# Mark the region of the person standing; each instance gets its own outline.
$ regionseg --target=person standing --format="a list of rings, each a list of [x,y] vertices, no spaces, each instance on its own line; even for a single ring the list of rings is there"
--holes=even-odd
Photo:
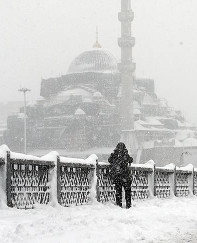
[[[129,155],[125,145],[125,144],[121,142],[117,144],[117,145],[113,152],[108,159],[108,161],[110,164],[110,176],[112,180],[115,185],[116,195],[116,204],[121,207],[122,207],[122,188],[124,188],[125,192],[126,205],[126,209],[131,207],[131,176],[130,171],[128,167],[133,161],[133,158]]]

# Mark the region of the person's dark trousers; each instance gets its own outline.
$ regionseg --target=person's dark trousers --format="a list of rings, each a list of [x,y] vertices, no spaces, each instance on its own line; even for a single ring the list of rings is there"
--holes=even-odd
[[[131,182],[125,181],[125,182],[122,180],[117,180],[115,184],[116,196],[116,204],[121,207],[122,207],[122,187],[124,187],[125,193],[126,204],[126,208],[130,208],[131,206]]]
[[[116,204],[121,207],[122,207],[122,182],[120,181],[116,181],[115,185],[116,195]]]
[[[126,206],[126,208],[130,208],[131,206],[131,182],[124,182],[123,185],[125,192]]]

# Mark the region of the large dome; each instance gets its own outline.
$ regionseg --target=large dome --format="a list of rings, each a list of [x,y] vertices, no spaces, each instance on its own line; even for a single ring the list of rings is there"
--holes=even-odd
[[[100,49],[95,49],[88,51],[84,52],[75,58],[69,67],[68,72],[68,74],[76,73],[93,72],[117,72],[117,62],[114,56],[108,50]]]

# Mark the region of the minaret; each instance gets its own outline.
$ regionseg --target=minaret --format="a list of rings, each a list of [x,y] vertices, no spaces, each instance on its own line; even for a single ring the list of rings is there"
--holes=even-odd
[[[121,73],[122,98],[121,99],[122,104],[121,105],[121,141],[125,143],[129,152],[129,153],[136,154],[137,152],[137,145],[135,133],[134,128],[133,102],[133,76],[135,69],[135,63],[132,62],[132,49],[135,43],[135,38],[131,36],[131,23],[134,17],[134,13],[131,9],[131,5],[130,0],[121,0],[121,11],[118,16],[121,23],[121,36],[118,40],[118,43],[121,48],[121,62],[119,65],[119,69]]]

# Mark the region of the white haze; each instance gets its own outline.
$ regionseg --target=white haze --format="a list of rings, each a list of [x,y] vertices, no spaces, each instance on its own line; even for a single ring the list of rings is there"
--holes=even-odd
[[[46,78],[59,76],[66,73],[69,65],[75,56],[86,50],[91,48],[95,40],[95,29],[98,24],[99,30],[99,40],[103,47],[109,49],[120,60],[120,49],[117,44],[117,39],[120,35],[120,24],[117,18],[117,14],[120,10],[120,0],[34,0],[30,1],[22,0],[0,0],[0,17],[1,21],[0,28],[0,82],[1,86],[0,97],[0,101],[17,100],[22,99],[21,94],[17,90],[24,85],[32,90],[28,95],[30,99],[36,99],[39,95],[41,77]],[[197,108],[196,104],[197,84],[196,80],[197,74],[196,62],[197,52],[197,30],[196,26],[197,18],[196,12],[197,6],[197,0],[132,0],[132,8],[135,13],[135,18],[132,26],[133,34],[136,38],[136,45],[133,52],[133,57],[137,65],[136,75],[139,77],[155,78],[156,93],[161,97],[166,97],[170,105],[183,111],[187,119],[192,122],[197,122]]]

